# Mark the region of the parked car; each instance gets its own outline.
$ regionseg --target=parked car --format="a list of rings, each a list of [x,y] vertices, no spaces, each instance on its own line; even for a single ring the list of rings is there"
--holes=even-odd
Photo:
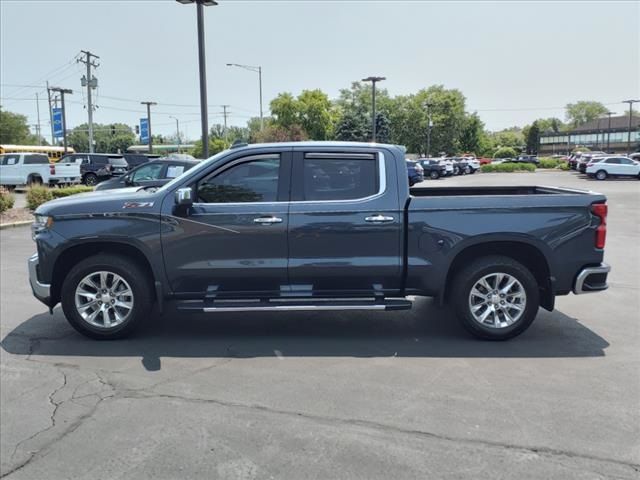
[[[418,162],[410,160],[406,160],[406,163],[408,174],[409,185],[412,186],[423,181],[424,179],[424,170],[422,166]]]
[[[161,155],[152,154],[134,153],[123,153],[122,156],[126,161],[130,170],[144,163],[161,158]]]
[[[421,159],[417,162],[422,166],[425,178],[436,179],[446,176],[447,166],[442,164],[437,160],[431,159]]]
[[[606,196],[562,188],[532,186],[409,188],[404,151],[393,145],[335,142],[290,142],[277,144],[256,144],[221,152],[155,191],[126,189],[114,193],[96,192],[54,200],[37,207],[32,231],[38,250],[28,261],[30,282],[34,295],[51,309],[61,301],[63,313],[74,328],[90,337],[104,339],[123,337],[149,317],[153,306],[161,313],[172,300],[172,310],[201,313],[314,310],[398,310],[412,308],[412,296],[435,296],[441,304],[449,300],[462,324],[477,337],[496,340],[510,339],[526,330],[536,317],[539,306],[552,311],[556,296],[606,290],[609,268],[603,261],[606,232]]]
[[[480,166],[492,163],[493,159],[484,157],[478,159]]]
[[[129,168],[128,164],[122,155],[116,154],[100,154],[77,153],[63,157],[62,161],[71,162],[79,164],[83,184],[93,186],[112,177],[126,174]]]
[[[454,164],[457,169],[453,169],[456,170],[455,175],[464,175],[472,173],[472,169],[468,162],[466,158],[462,157],[451,157]]]
[[[480,169],[481,165],[479,160],[478,160],[474,157],[466,157],[466,162],[470,169],[469,173],[473,174],[477,172]]]
[[[586,167],[585,171],[590,177],[594,177],[598,180],[604,180],[610,177],[621,177],[625,176],[630,177],[636,177],[640,180],[640,162],[621,156],[609,156],[592,160]]]
[[[96,186],[95,190],[109,190],[130,187],[160,187],[182,174],[199,163],[197,160],[184,160],[158,159],[140,165],[124,175],[113,177],[100,183]]]
[[[581,173],[585,174],[588,163],[592,162],[599,159],[605,158],[608,155],[592,154],[583,154],[580,159],[577,166],[577,170]]]
[[[570,169],[574,170],[578,170],[578,166],[581,159],[583,155],[608,155],[604,152],[600,151],[595,151],[591,152],[578,152],[574,153],[570,156],[568,161]]]
[[[48,155],[40,153],[12,153],[0,155],[0,185],[12,189],[18,186],[47,185],[67,184],[78,183],[81,177],[79,166],[75,164],[61,161],[56,163],[50,163]]]

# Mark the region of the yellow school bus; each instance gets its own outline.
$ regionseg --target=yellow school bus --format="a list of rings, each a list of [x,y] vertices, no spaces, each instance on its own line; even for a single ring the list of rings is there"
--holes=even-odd
[[[65,154],[63,147],[55,146],[45,146],[23,145],[10,145],[4,144],[0,146],[0,154],[9,153],[20,153],[25,152],[42,153],[47,154],[50,162],[54,163],[60,160]],[[67,154],[75,153],[74,149],[70,147],[67,147]]]

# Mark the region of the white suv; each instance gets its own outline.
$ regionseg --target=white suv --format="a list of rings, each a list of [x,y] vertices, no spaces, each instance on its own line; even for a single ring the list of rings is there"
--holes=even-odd
[[[610,176],[612,177],[619,176],[634,176],[640,179],[640,163],[628,158],[620,156],[608,156],[606,157],[594,158],[586,165],[586,174],[599,180],[604,180]]]

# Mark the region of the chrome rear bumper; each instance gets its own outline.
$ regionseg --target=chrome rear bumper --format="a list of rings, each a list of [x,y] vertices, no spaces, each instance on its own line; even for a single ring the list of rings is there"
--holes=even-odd
[[[587,267],[581,270],[576,279],[573,291],[574,294],[578,294],[591,293],[606,290],[608,287],[607,280],[607,276],[612,267],[602,262],[599,266],[591,267]]]

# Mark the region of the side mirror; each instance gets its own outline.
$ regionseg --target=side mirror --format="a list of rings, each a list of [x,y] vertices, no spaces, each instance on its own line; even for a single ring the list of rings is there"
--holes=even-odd
[[[190,188],[179,188],[175,193],[175,201],[176,205],[180,206],[184,206],[188,207],[193,205],[193,190]]]
[[[124,183],[128,185],[132,184],[132,176],[129,174],[128,174],[124,176]]]

